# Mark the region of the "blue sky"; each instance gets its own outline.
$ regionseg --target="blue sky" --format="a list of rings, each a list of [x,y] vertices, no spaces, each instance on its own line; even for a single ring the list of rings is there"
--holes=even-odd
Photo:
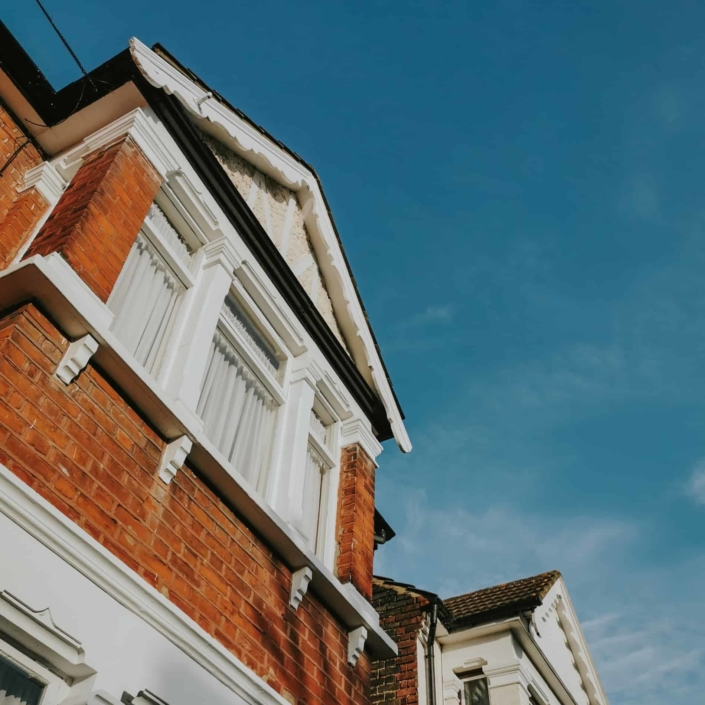
[[[86,66],[93,67],[124,48],[130,36],[161,43],[238,106],[317,166],[407,418],[415,450],[405,457],[389,444],[380,460],[378,505],[400,535],[378,553],[378,572],[450,595],[554,568],[564,572],[613,705],[695,705],[705,688],[705,625],[701,619],[705,589],[705,278],[705,8],[702,2],[642,0],[450,2],[446,0],[233,3],[223,0],[45,1]],[[79,75],[69,60],[57,61],[58,46],[30,0],[5,5],[0,14],[58,86]]]

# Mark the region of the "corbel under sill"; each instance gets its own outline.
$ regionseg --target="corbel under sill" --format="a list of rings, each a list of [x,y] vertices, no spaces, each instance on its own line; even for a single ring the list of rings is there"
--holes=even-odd
[[[112,321],[112,314],[70,267],[59,254],[33,256],[0,272],[0,310],[8,310],[32,301],[70,338],[75,340],[89,333],[98,341],[99,347],[92,359],[121,389],[142,415],[168,442],[186,434],[194,443],[188,460],[274,549],[292,572],[307,566],[311,568],[313,577],[309,588],[349,631],[364,625],[368,632],[367,645],[374,658],[390,658],[397,654],[397,645],[379,625],[379,616],[353,585],[341,583],[295,532],[255,491],[244,479],[238,476],[221,461],[222,457],[203,433],[201,421],[180,402],[171,398],[155,380],[151,378],[119,342],[109,328]]]

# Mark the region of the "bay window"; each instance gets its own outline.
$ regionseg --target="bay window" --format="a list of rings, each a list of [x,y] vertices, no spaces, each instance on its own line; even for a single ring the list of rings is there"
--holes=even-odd
[[[153,376],[157,377],[166,353],[169,335],[176,319],[183,294],[194,282],[190,269],[193,255],[200,243],[193,233],[182,227],[178,231],[156,200],[152,205],[139,232],[107,303],[114,314],[112,329],[116,336],[141,365]],[[164,196],[161,202],[166,205]]]

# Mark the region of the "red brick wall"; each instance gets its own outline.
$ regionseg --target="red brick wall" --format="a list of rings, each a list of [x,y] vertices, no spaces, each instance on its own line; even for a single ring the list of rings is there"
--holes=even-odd
[[[370,661],[364,653],[354,670],[347,663],[347,632],[309,592],[296,613],[288,607],[291,573],[274,552],[188,468],[182,469],[168,487],[157,479],[157,467],[164,442],[140,417],[108,380],[91,364],[67,387],[52,375],[69,342],[31,303],[0,320],[0,462],[64,513],[199,624],[282,695],[301,705],[369,703]]]
[[[373,605],[380,615],[380,624],[397,643],[399,651],[398,656],[394,658],[372,662],[371,703],[375,705],[390,703],[397,705],[417,705],[419,684],[417,652],[417,640],[429,603],[427,599],[409,589],[399,586],[391,586],[375,579],[373,599]]]
[[[343,449],[341,455],[341,469],[336,526],[339,552],[337,559],[337,574],[341,582],[351,582],[367,600],[371,601],[374,551],[374,510],[375,488],[375,464],[357,443]]]
[[[19,251],[48,205],[41,195],[34,188],[19,195],[17,191],[25,185],[23,177],[26,171],[40,164],[43,160],[36,148],[31,143],[26,145],[0,177],[0,269],[5,268]],[[0,169],[7,164],[16,149],[26,141],[26,136],[17,126],[9,113],[0,104]]]
[[[99,297],[106,302],[161,183],[161,177],[131,138],[127,137],[118,143],[88,156],[76,174],[27,252],[27,257],[37,254],[45,255],[58,251]]]

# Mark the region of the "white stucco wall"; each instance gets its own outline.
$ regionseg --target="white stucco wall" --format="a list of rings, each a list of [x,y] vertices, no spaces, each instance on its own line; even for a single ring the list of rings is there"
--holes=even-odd
[[[191,705],[196,702],[212,705],[243,705],[245,701],[224,685],[138,616],[108,595],[0,512],[0,592],[7,591],[34,609],[50,608],[55,623],[83,644],[86,664],[97,671],[93,691],[104,690],[118,700],[124,690],[135,696],[140,690],[148,689],[172,705]]]
[[[343,347],[348,349],[335,316],[331,299],[327,290],[304,220],[303,212],[295,193],[259,171],[245,159],[209,135],[203,133],[203,138],[284,258]]]

